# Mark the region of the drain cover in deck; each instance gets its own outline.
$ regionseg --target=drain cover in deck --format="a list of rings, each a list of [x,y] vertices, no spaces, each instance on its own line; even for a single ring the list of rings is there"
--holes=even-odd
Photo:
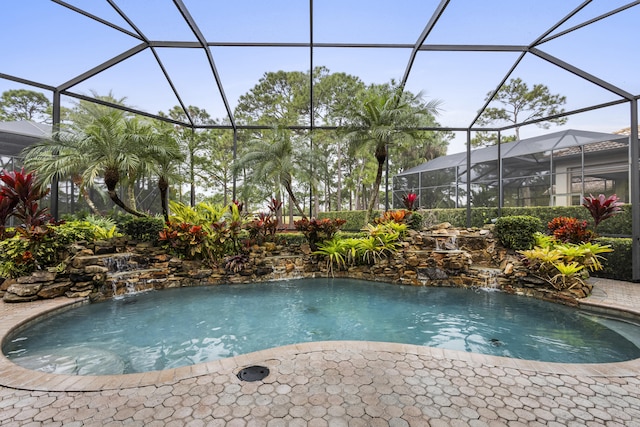
[[[259,381],[263,379],[268,376],[270,371],[267,367],[259,366],[248,366],[250,367],[243,368],[237,375],[238,378],[243,381],[253,382],[254,381]]]

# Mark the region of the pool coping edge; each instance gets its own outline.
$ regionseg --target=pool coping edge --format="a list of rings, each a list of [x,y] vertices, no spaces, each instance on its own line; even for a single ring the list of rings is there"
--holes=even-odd
[[[540,372],[548,374],[602,377],[614,377],[637,376],[640,372],[640,359],[613,363],[573,364],[534,361],[408,344],[364,341],[321,341],[288,345],[198,364],[160,371],[117,375],[88,376],[53,374],[30,370],[15,364],[0,351],[0,386],[33,391],[67,391],[82,392],[132,388],[176,383],[182,380],[207,375],[234,375],[244,367],[256,364],[266,365],[269,369],[278,367],[275,361],[306,353],[352,351],[367,351],[411,354],[424,359],[439,359],[456,360],[480,367],[490,367]],[[86,303],[86,299],[65,299],[59,298],[31,304],[24,309],[5,316],[0,324],[0,342],[4,343],[8,336],[18,328],[41,316],[77,305]],[[581,301],[581,307],[609,311],[624,312],[640,318],[640,312],[633,309],[603,302],[595,302]]]

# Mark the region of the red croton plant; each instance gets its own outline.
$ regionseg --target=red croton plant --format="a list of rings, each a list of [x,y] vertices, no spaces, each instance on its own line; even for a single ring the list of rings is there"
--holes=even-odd
[[[588,209],[594,220],[594,229],[596,229],[601,222],[621,212],[623,203],[619,201],[619,199],[615,193],[607,198],[604,194],[600,194],[595,198],[591,193],[589,197],[585,197],[582,205]]]
[[[8,171],[4,170],[0,172],[0,237],[4,237],[6,221],[12,216],[16,218],[20,221],[19,227],[28,231],[36,227],[42,226],[48,223],[52,218],[47,208],[39,208],[38,201],[47,195],[49,190],[43,188],[35,182],[35,177],[33,173],[27,173],[22,169],[19,171]]]

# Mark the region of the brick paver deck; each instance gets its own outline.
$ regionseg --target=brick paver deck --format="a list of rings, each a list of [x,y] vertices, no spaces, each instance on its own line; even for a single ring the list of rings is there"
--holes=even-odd
[[[177,369],[139,374],[94,377],[54,375],[28,371],[0,356],[0,425],[33,426],[396,426],[640,426],[640,359],[623,363],[578,365],[535,362],[409,345],[365,342],[324,342],[289,346]],[[594,279],[594,294],[584,303],[620,309],[640,316],[640,284]],[[34,303],[0,304],[0,336],[4,337],[12,328],[44,312],[69,303],[65,298]],[[253,364],[267,365],[271,372],[263,381],[243,382],[235,375],[240,369]]]

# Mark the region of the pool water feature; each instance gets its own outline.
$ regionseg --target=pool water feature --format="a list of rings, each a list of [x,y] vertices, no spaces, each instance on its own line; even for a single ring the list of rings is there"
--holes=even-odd
[[[499,292],[451,288],[415,287],[348,279],[305,279],[244,285],[227,285],[162,290],[83,306],[49,316],[15,332],[4,342],[3,351],[15,363],[28,368],[54,373],[94,375],[142,372],[180,367],[294,343],[331,340],[356,340],[405,343],[532,360],[572,363],[593,363],[616,362],[640,358],[638,327],[565,306]]]

